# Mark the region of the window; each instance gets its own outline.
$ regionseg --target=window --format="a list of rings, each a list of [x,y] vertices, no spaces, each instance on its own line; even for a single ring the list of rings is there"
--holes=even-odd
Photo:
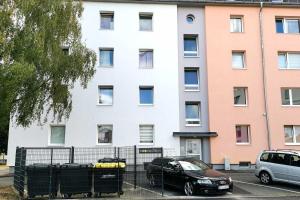
[[[244,18],[240,17],[232,16],[230,18],[230,32],[243,32],[243,21],[242,19]]]
[[[285,125],[287,126],[284,126],[285,139],[285,143],[288,144],[299,144],[300,146],[300,126],[289,125]]]
[[[185,108],[186,124],[189,125],[200,125],[200,103],[198,102],[186,102],[185,104]]]
[[[268,162],[274,163],[277,164],[286,165],[290,165],[290,156],[289,154],[279,153],[270,153],[269,155]]]
[[[269,160],[269,153],[263,153],[260,158],[260,161],[268,162]]]
[[[235,69],[241,69],[245,68],[245,63],[244,52],[232,52],[232,67]]]
[[[234,90],[234,105],[247,105],[247,88],[241,87],[235,87]]]
[[[65,126],[63,125],[54,125],[52,126],[51,124],[50,144],[51,145],[64,145],[65,143]]]
[[[194,15],[190,14],[188,16],[187,14],[186,21],[190,24],[192,24],[193,23],[195,19]]]
[[[153,50],[140,50],[139,53],[139,64],[140,68],[153,68]]]
[[[248,125],[237,125],[236,128],[236,143],[239,144],[249,144],[250,142],[250,133],[249,135],[250,130],[250,126]]]
[[[141,87],[139,88],[140,98],[140,104],[143,105],[152,105],[153,103],[153,86],[144,86],[146,87]]]
[[[184,72],[185,84],[185,90],[199,90],[199,70],[195,68],[185,68]]]
[[[197,36],[195,35],[184,35],[184,56],[197,56],[198,54],[198,53]]]
[[[281,89],[282,105],[300,105],[300,88],[283,88]]]
[[[97,143],[100,144],[111,144],[112,142],[112,136],[113,126],[111,125],[98,125],[98,132]]]
[[[282,69],[300,69],[300,53],[288,52],[279,52],[278,54],[278,58],[279,68]]]
[[[293,19],[281,18],[277,18],[275,19],[276,27],[276,32],[279,33],[298,33],[300,32],[299,25],[299,19]]]
[[[152,31],[152,20],[153,14],[151,13],[140,13],[139,17],[140,25],[140,31]]]
[[[300,157],[296,155],[291,155],[291,165],[295,167],[300,167]]]
[[[98,103],[101,105],[112,105],[113,103],[113,86],[100,86],[98,87],[99,93],[99,99]]]
[[[140,143],[143,144],[153,144],[154,140],[154,126],[152,125],[141,125],[139,126],[140,138]]]
[[[113,59],[114,50],[112,49],[100,49],[100,66],[103,67],[112,67],[113,65],[113,61],[114,57]]]
[[[100,24],[100,28],[106,30],[113,30],[114,28],[114,13],[112,12],[100,12],[100,19],[101,23]]]

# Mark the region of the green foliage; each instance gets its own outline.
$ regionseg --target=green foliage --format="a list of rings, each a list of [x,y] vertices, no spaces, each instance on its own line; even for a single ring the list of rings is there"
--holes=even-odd
[[[64,117],[68,118],[72,108],[71,94],[71,90],[76,82],[80,82],[81,86],[85,88],[95,72],[94,66],[96,61],[96,56],[94,52],[86,48],[81,42],[81,29],[79,21],[83,10],[81,2],[76,0],[3,0],[3,4],[0,8],[0,57],[3,61],[0,65],[0,130],[8,127],[9,118],[11,118],[16,125],[20,125],[26,127],[35,122],[44,123],[51,113],[53,118],[59,121]],[[69,53],[62,50],[65,47],[69,47]]]

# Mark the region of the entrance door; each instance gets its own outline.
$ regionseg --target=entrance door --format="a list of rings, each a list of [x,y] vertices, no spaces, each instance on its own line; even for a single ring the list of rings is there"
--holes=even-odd
[[[189,156],[199,156],[199,159],[201,159],[202,152],[201,151],[201,140],[199,139],[187,139],[186,142],[186,155]]]

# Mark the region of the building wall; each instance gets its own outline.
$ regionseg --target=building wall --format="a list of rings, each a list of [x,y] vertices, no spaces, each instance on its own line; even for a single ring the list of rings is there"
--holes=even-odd
[[[217,137],[211,139],[212,164],[224,164],[224,158],[228,158],[232,164],[237,164],[241,161],[250,161],[254,163],[257,155],[260,151],[267,148],[267,135],[264,112],[263,87],[260,44],[259,31],[259,8],[251,7],[205,6],[206,41],[208,78],[209,122],[209,129],[218,133]],[[235,125],[250,125],[250,144],[246,145],[242,145],[236,144],[236,136]],[[248,106],[239,107],[234,105],[233,87],[240,87],[248,87]],[[246,52],[246,69],[238,70],[232,68],[231,54],[233,50],[242,50]],[[230,33],[230,15],[243,16],[244,24],[244,33]]]
[[[265,48],[266,74],[268,99],[267,99],[269,111],[271,139],[271,148],[274,149],[280,148],[291,149],[296,149],[300,150],[300,145],[285,145],[284,129],[284,125],[300,125],[300,106],[281,106],[281,87],[300,87],[300,70],[292,70],[294,69],[287,70],[279,69],[278,64],[278,51],[289,51],[300,52],[300,43],[299,34],[290,34],[276,33],[275,17],[284,17],[299,18],[300,16],[299,9],[295,8],[263,8],[263,15],[264,38]]]
[[[99,47],[114,47],[114,68],[100,68],[98,60],[95,75],[85,91],[76,85],[72,93],[73,97],[73,108],[70,118],[66,123],[65,146],[90,147],[97,147],[97,124],[113,124],[113,146],[126,146],[139,144],[139,124],[154,124],[154,146],[161,146],[177,150],[179,155],[179,139],[172,136],[173,132],[179,130],[179,109],[178,78],[177,9],[176,5],[141,4],[83,2],[84,10],[82,18],[82,40],[87,46],[95,51],[99,57]],[[49,123],[42,126],[36,126],[36,123],[25,129],[11,125],[10,130],[8,149],[8,165],[14,165],[14,157],[16,146],[29,147],[43,147],[48,146],[48,138],[50,130]],[[113,106],[103,106],[97,105],[98,95],[98,85],[113,85]],[[154,85],[154,106],[139,106],[139,85]],[[154,69],[139,69],[139,49],[154,49]],[[100,11],[114,11],[114,30],[100,30]],[[153,31],[139,31],[139,12],[153,12]]]

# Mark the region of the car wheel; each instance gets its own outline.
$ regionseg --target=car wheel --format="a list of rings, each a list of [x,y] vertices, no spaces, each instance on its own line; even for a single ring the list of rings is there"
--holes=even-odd
[[[192,196],[194,194],[194,190],[193,186],[191,182],[186,182],[184,186],[184,192],[186,196]]]
[[[149,184],[150,186],[155,187],[156,186],[155,179],[153,174],[152,173],[149,177]]]
[[[264,171],[260,173],[260,179],[261,183],[266,184],[270,184],[272,181],[272,179],[269,173],[268,172],[264,172]]]

